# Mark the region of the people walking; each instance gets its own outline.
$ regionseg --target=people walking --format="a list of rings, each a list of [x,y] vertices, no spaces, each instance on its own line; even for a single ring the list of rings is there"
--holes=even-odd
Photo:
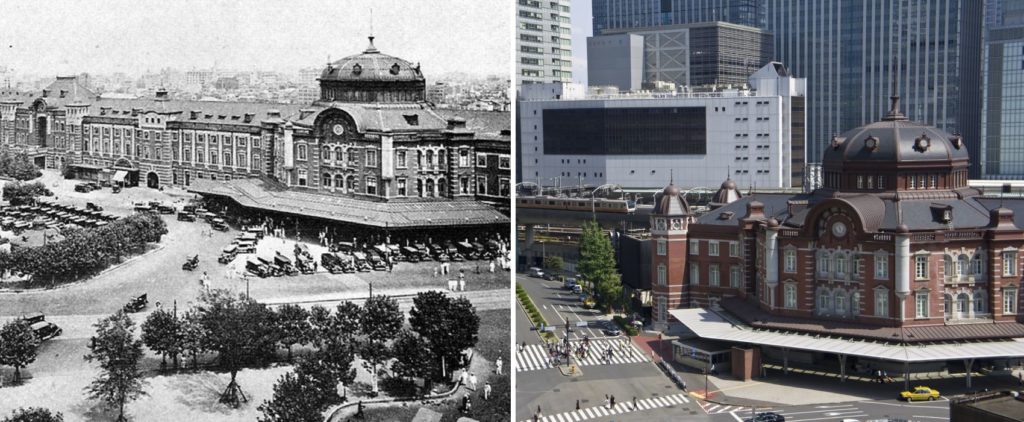
[[[638,409],[637,400],[636,396],[633,396],[632,403],[632,408],[635,412]]]
[[[470,388],[474,391],[478,390],[477,389],[477,381],[478,381],[476,376],[475,373],[471,373],[469,378],[469,382]]]
[[[501,357],[497,357],[495,364],[496,366],[495,373],[498,375],[502,375],[502,371],[503,361]]]
[[[489,400],[492,390],[492,388],[489,382],[486,382],[484,388],[484,395],[483,393],[484,400]]]
[[[605,396],[604,403],[604,407],[611,409],[610,408],[610,400],[609,395],[606,394]]]
[[[460,272],[460,276],[458,280],[458,290],[461,291],[465,291],[465,279],[461,273]]]
[[[611,395],[610,398],[610,409],[614,409],[615,405],[615,399],[614,395]]]

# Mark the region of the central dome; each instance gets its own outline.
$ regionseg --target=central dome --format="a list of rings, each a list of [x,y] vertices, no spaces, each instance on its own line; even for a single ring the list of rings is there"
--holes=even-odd
[[[417,102],[425,100],[425,79],[418,64],[414,65],[406,60],[382,53],[374,46],[374,36],[369,36],[369,45],[362,53],[346,57],[328,64],[320,75],[321,102]]]

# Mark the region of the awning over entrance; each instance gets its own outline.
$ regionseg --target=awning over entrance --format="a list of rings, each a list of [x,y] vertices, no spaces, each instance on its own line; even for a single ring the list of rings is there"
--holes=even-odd
[[[1017,339],[993,341],[967,341],[905,345],[887,342],[804,334],[793,332],[760,330],[745,325],[736,320],[732,320],[714,311],[702,308],[669,310],[670,314],[701,338],[707,339],[799,350],[847,355],[908,363],[970,359],[1018,357],[1024,356],[1024,339]]]
[[[127,171],[121,170],[117,170],[114,174],[111,179],[113,181],[119,181],[124,182],[128,181],[126,179],[128,175]]]
[[[87,170],[94,171],[99,171],[103,170],[103,167],[94,165],[82,164],[71,164],[70,167]]]

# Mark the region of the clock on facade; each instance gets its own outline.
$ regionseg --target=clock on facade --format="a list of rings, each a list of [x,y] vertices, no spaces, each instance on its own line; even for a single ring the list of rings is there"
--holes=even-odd
[[[343,134],[345,130],[344,131],[344,127],[340,124],[335,124],[332,129],[332,130],[334,134],[339,136]]]
[[[847,232],[847,228],[845,224],[841,222],[837,222],[832,225],[832,231],[833,235],[837,237],[841,237],[845,236]]]

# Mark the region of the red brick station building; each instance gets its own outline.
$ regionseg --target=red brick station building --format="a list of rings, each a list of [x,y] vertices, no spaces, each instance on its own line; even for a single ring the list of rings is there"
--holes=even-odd
[[[761,361],[777,363],[787,372],[793,364],[830,368],[844,381],[852,372],[867,376],[880,368],[892,375],[904,373],[964,372],[965,368],[1000,371],[1024,358],[1024,321],[1020,308],[1024,251],[1024,200],[985,196],[967,185],[968,153],[962,137],[907,120],[898,110],[898,98],[893,98],[891,111],[881,120],[834,137],[823,156],[824,186],[808,194],[741,194],[730,179],[723,184],[707,214],[695,217],[678,189],[672,183],[656,196],[651,219],[652,313],[656,330],[684,333],[672,348],[676,361],[700,367],[710,361],[744,379],[761,374]]]

